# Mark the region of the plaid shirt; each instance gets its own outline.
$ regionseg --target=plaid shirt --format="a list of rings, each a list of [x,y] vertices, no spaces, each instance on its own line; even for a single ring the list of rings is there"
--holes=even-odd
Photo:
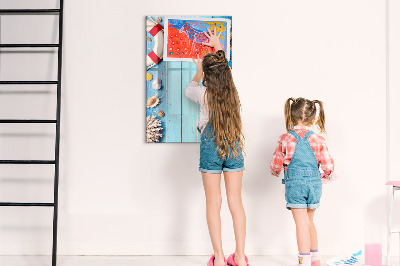
[[[290,162],[295,150],[296,144],[296,139],[291,133],[286,133],[281,135],[278,142],[278,146],[275,151],[272,159],[270,165],[271,174],[275,176],[279,176],[283,165],[285,171]],[[311,134],[308,139],[310,145],[315,155],[318,162],[318,165],[322,171],[322,178],[330,179],[332,176],[334,168],[334,162],[329,153],[325,141],[323,137],[316,134]],[[301,126],[296,126],[292,129],[301,137],[305,137],[304,136],[310,129],[309,127]]]

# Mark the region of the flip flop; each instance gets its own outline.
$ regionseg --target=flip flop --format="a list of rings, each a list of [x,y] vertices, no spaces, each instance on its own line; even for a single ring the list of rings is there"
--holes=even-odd
[[[232,266],[238,266],[235,262],[235,260],[234,262],[235,253],[234,253],[230,255],[227,260],[227,265]],[[247,266],[249,266],[248,260],[247,256],[245,256],[245,260],[247,264]]]
[[[207,266],[214,266],[215,255],[213,253],[212,255],[208,262],[207,261]],[[224,261],[226,266],[227,264],[227,262],[224,256]]]

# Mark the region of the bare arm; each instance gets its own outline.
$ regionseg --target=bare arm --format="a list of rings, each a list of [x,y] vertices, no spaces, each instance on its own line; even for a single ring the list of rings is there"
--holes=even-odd
[[[197,71],[195,75],[192,80],[193,81],[198,82],[196,83],[200,83],[201,78],[202,80],[203,74],[202,65],[202,61],[199,57],[199,55],[197,55],[197,62],[194,58],[193,60],[196,65],[197,69]]]
[[[207,29],[208,33],[204,31],[204,34],[208,37],[209,41],[210,42],[205,43],[203,42],[202,44],[207,46],[212,47],[217,51],[219,50],[223,50],[221,44],[219,40],[222,32],[221,32],[217,34],[216,29],[212,30],[211,29]],[[195,59],[193,60],[196,65],[197,69],[197,71],[195,75],[192,80],[198,83],[200,82],[203,76],[202,62],[198,54],[197,56],[197,62]]]

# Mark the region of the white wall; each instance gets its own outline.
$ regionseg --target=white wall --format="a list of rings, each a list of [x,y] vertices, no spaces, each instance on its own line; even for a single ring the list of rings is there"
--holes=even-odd
[[[279,135],[284,132],[283,105],[286,98],[301,96],[325,101],[329,147],[336,161],[336,170],[341,179],[324,187],[321,207],[316,216],[322,254],[333,254],[363,243],[365,225],[385,225],[386,137],[385,114],[386,110],[385,69],[385,2],[380,0],[294,1],[249,1],[246,6],[241,2],[204,0],[195,7],[186,1],[140,1],[70,0],[65,2],[65,29],[62,140],[62,168],[60,190],[59,254],[208,254],[212,251],[205,220],[205,203],[200,175],[198,171],[199,144],[144,144],[145,99],[144,80],[144,29],[145,15],[233,15],[233,74],[242,102],[247,157],[243,191],[248,223],[247,254],[292,254],[296,252],[295,230],[290,213],[284,207],[284,189],[279,179],[270,176],[268,165]],[[50,238],[50,229],[46,223],[48,214],[32,210],[28,214],[8,211],[1,212],[2,217],[17,216],[8,223],[2,221],[2,235],[6,236],[5,241],[0,241],[0,254],[47,254],[51,249],[44,232]],[[222,212],[224,245],[227,253],[234,251],[234,239],[231,220],[225,203]],[[25,219],[38,220],[37,227],[11,226],[13,221]],[[13,194],[22,195],[14,185]],[[36,190],[30,190],[23,195],[33,195]]]
[[[388,30],[389,36],[388,40],[389,48],[388,80],[389,90],[387,112],[388,110],[389,131],[388,150],[389,154],[388,169],[388,180],[400,180],[400,178],[397,167],[400,159],[399,148],[400,150],[400,138],[399,140],[400,128],[399,118],[400,112],[400,105],[397,103],[400,98],[400,78],[399,74],[400,66],[400,37],[398,33],[400,29],[400,19],[397,15],[400,11],[400,5],[399,1],[389,0],[389,25]],[[394,206],[394,215],[393,224],[394,228],[399,228],[400,224],[400,203],[399,194],[397,191]],[[399,251],[399,236],[394,234],[391,241],[393,247],[392,252],[392,256],[399,256],[398,249]]]

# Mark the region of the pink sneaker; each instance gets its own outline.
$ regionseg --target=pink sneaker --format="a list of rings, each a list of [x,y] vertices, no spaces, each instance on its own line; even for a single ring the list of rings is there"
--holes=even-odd
[[[212,255],[208,262],[207,261],[207,266],[214,266],[215,255],[213,253]],[[224,261],[226,266],[227,264],[227,262],[224,256]]]
[[[235,260],[234,262],[235,253],[234,253],[230,255],[227,260],[227,265],[232,266],[238,266],[235,262]],[[245,256],[245,260],[247,264],[247,266],[249,266],[248,260],[247,256]]]
[[[317,261],[312,261],[311,266],[321,266],[320,260],[315,260]]]

